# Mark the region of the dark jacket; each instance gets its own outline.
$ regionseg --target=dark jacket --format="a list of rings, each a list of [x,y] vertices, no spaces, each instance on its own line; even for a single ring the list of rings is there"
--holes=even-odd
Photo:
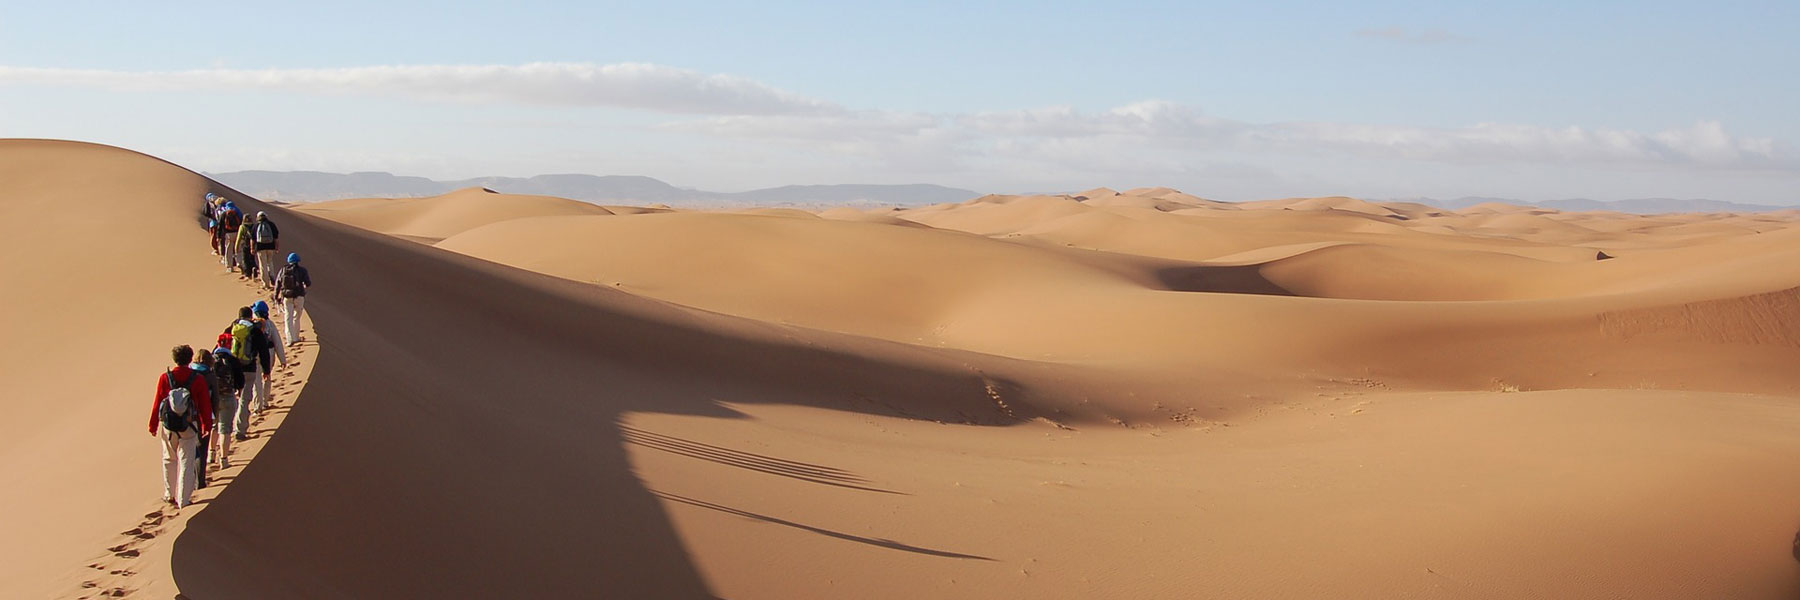
[[[299,264],[291,264],[286,266],[277,274],[276,279],[279,295],[285,298],[304,297],[311,284],[309,273],[305,267]],[[291,281],[288,276],[290,271],[292,272]]]
[[[252,221],[246,225],[251,231],[250,239],[254,245],[257,251],[270,250],[275,250],[278,245],[278,240],[280,235],[279,228],[275,225],[274,221],[266,218],[260,221]],[[271,230],[272,236],[272,241],[268,242],[257,242],[257,230],[265,225]]]

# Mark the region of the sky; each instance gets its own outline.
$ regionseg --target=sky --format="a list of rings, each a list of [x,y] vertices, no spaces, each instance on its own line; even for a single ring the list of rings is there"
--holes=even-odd
[[[463,2],[0,2],[0,136],[72,139],[119,145],[209,173],[248,169],[388,172],[445,179],[566,173],[651,176],[682,186],[725,192],[790,184],[935,183],[997,194],[1165,186],[1224,201],[1329,194],[1377,198],[1489,196],[1522,199],[1679,197],[1800,205],[1800,2],[984,2]]]

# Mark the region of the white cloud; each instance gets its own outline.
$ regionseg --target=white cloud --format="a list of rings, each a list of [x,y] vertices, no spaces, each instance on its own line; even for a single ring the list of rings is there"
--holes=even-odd
[[[1388,125],[1304,122],[1254,123],[1209,116],[1194,107],[1152,99],[1090,114],[1065,106],[944,116],[868,111],[825,116],[739,116],[673,124],[669,128],[740,138],[758,138],[807,143],[849,143],[870,148],[928,138],[943,142],[942,151],[957,151],[968,157],[1033,156],[1070,164],[1081,160],[1149,166],[1180,163],[1192,155],[1226,153],[1347,155],[1351,157],[1463,164],[1545,164],[1800,172],[1800,155],[1771,139],[1732,136],[1716,121],[1701,121],[1689,127],[1651,133],[1623,130],[1485,123],[1459,128],[1434,128]]]
[[[388,95],[458,101],[614,107],[672,113],[732,115],[827,114],[844,112],[838,105],[788,92],[747,78],[720,74],[710,74],[654,64],[626,63],[603,65],[580,63],[535,63],[520,65],[431,65],[301,69],[207,69],[176,71],[123,71],[0,66],[0,83],[88,87],[124,91],[273,90],[307,93]]]

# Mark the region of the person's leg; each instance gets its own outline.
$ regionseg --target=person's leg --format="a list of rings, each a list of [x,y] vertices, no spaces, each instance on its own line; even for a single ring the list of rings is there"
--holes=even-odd
[[[230,467],[229,457],[234,434],[238,431],[235,426],[235,416],[237,401],[234,394],[228,391],[222,394],[221,410],[216,414],[220,415],[215,421],[215,435],[218,445],[217,463],[221,469]]]
[[[197,435],[183,437],[177,435],[178,448],[180,455],[181,485],[179,501],[179,506],[185,507],[192,504],[193,494],[197,484],[199,465],[196,454],[199,439]]]
[[[239,400],[236,415],[236,424],[237,436],[241,439],[248,434],[248,425],[249,411],[254,392],[253,382],[260,379],[260,375],[255,368],[245,371],[246,383],[242,392],[239,396]]]
[[[210,431],[207,435],[199,436],[196,440],[194,454],[194,459],[196,474],[196,489],[202,489],[208,485],[208,475],[207,470],[209,463]]]
[[[283,299],[283,309],[287,341],[291,344],[299,342],[300,316],[304,309],[304,296]]]
[[[257,400],[256,411],[259,414],[267,409],[271,400],[270,395],[270,383],[269,379],[263,378],[259,371],[259,376],[254,383],[257,387]]]
[[[273,277],[277,266],[273,264],[275,252],[271,249],[261,249],[258,251],[259,263],[259,273],[261,276],[265,287],[273,287],[274,281]]]
[[[163,459],[165,492],[164,500],[171,503],[177,499],[176,491],[180,489],[179,470],[179,455],[176,442],[166,432],[161,434]]]

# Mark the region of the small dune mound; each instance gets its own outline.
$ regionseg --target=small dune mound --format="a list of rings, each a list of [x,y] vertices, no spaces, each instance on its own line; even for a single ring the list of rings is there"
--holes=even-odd
[[[1092,200],[1112,197],[1120,195],[1120,192],[1106,187],[1098,187],[1070,195],[1077,200]]]
[[[578,281],[590,282],[693,307],[765,320],[910,342],[929,336],[941,320],[972,302],[1029,301],[1044,279],[1070,285],[1127,286],[1123,277],[1025,247],[957,233],[870,223],[736,213],[676,213],[625,217],[567,218],[504,222],[469,231],[438,243],[439,248]]]
[[[912,211],[902,217],[937,228],[957,230],[984,235],[1002,235],[1017,232],[1050,220],[1091,211],[1097,209],[1066,196],[1041,196],[986,196],[961,205],[945,205],[932,209]]]

